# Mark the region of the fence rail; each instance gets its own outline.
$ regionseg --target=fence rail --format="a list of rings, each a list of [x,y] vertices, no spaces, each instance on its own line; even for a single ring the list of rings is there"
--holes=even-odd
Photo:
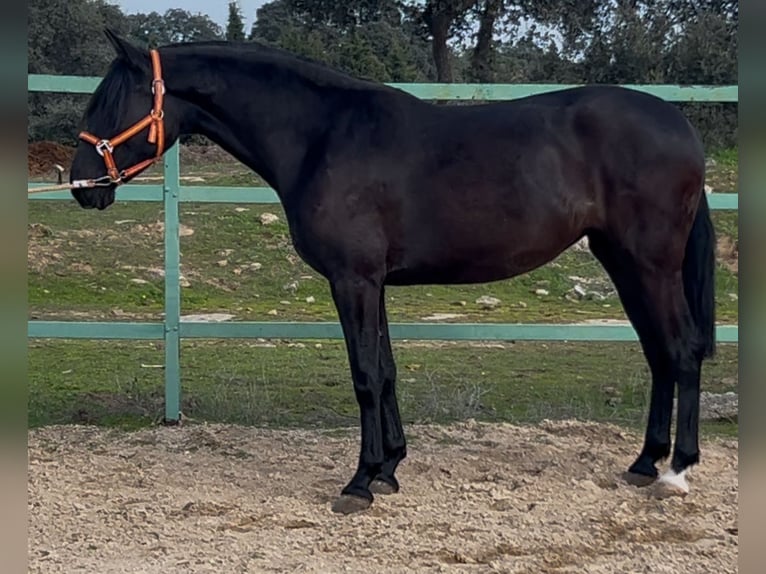
[[[323,322],[234,322],[212,323],[181,321],[179,218],[179,202],[254,203],[279,203],[276,194],[269,187],[213,187],[181,186],[179,148],[176,143],[164,155],[164,183],[154,185],[130,184],[117,190],[119,201],[162,201],[164,209],[164,256],[165,278],[164,318],[162,322],[120,322],[28,321],[28,338],[163,340],[165,352],[165,420],[170,424],[179,420],[181,389],[180,344],[182,339],[205,338],[271,338],[338,339],[343,337],[339,324]],[[391,338],[415,340],[536,340],[559,341],[636,341],[636,333],[629,324],[533,324],[391,323]],[[568,87],[555,84],[390,84],[423,99],[440,100],[508,100]],[[683,102],[738,102],[738,86],[631,85],[627,87],[651,93],[670,101]],[[28,91],[33,92],[91,93],[102,79],[97,77],[28,75]],[[711,210],[738,210],[738,193],[710,195]],[[738,325],[719,325],[716,330],[719,340],[726,343],[738,343]],[[33,194],[29,200],[72,200],[68,191]],[[45,185],[30,183],[31,187]]]

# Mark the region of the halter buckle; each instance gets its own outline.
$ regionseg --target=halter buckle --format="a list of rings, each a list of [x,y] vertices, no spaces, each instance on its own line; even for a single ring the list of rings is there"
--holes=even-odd
[[[104,155],[104,150],[110,153],[113,153],[113,147],[108,140],[102,140],[95,144],[95,148],[98,154],[103,157]]]

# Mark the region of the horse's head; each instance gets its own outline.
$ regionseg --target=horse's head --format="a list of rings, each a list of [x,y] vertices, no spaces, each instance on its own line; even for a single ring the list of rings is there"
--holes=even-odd
[[[165,152],[169,139],[166,131],[164,86],[159,55],[139,48],[120,38],[110,29],[105,34],[118,54],[104,78],[92,96],[83,118],[84,126],[71,168],[70,181],[73,185],[72,194],[81,207],[104,209],[113,203],[117,186],[126,182],[148,167]]]

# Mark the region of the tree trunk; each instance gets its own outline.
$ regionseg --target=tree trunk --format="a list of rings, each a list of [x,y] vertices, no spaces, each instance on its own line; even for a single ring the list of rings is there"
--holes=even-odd
[[[470,74],[471,80],[480,83],[491,83],[494,77],[493,64],[493,60],[494,52],[492,44],[493,34],[495,22],[502,5],[502,0],[485,0],[480,19],[480,25],[477,37],[477,42],[472,53]]]
[[[429,0],[422,15],[425,23],[432,37],[432,53],[437,73],[437,82],[453,82],[452,68],[450,58],[450,50],[447,44],[451,27],[456,20],[477,3],[477,0]]]
[[[449,28],[451,23],[447,14],[443,13],[439,13],[434,15],[429,26],[432,37],[432,52],[437,75],[437,82],[444,83],[450,83],[453,81],[452,68],[450,58],[450,52],[447,44],[449,32]]]

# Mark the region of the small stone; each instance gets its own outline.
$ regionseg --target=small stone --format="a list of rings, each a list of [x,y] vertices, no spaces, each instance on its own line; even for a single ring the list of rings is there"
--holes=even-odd
[[[493,297],[485,295],[476,299],[475,303],[480,306],[484,309],[493,309],[497,307],[501,303],[500,299]]]
[[[279,313],[278,312],[276,309],[272,309],[267,312],[267,315],[275,316]]]
[[[545,289],[536,289],[535,292],[536,295],[540,296],[544,296],[549,295],[549,291]]]
[[[312,296],[308,296],[309,297],[306,297],[305,301],[310,304],[315,302],[315,298]]]
[[[260,215],[260,222],[264,225],[269,225],[274,223],[279,220],[278,216],[268,212]]]

